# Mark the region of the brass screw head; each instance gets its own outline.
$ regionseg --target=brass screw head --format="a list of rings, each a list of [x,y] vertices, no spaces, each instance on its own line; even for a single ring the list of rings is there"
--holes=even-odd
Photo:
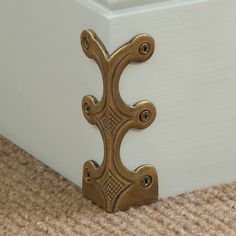
[[[84,36],[82,41],[83,43],[83,45],[85,49],[89,49],[90,43],[89,38],[85,36]]]
[[[90,174],[88,168],[85,168],[84,173],[85,178],[86,177],[90,177]]]
[[[148,54],[151,48],[150,44],[147,42],[143,43],[142,43],[139,48],[139,51],[141,55],[144,55]]]
[[[85,180],[86,182],[90,182],[91,180],[90,176],[90,172],[89,172],[88,168],[85,168],[84,170],[84,174]]]
[[[141,112],[140,117],[139,117],[142,122],[148,122],[150,119],[152,114],[151,111],[147,110],[145,110]]]
[[[141,183],[142,187],[147,188],[152,184],[152,177],[150,175],[146,175],[141,178]]]
[[[90,107],[88,103],[85,103],[84,106],[84,111],[87,116],[89,116],[91,113]]]

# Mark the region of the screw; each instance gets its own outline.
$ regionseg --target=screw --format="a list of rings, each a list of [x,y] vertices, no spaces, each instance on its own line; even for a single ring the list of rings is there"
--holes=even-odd
[[[150,175],[146,175],[142,177],[141,182],[142,187],[146,188],[150,186],[152,182],[152,177]]]
[[[142,43],[139,48],[139,51],[141,55],[145,55],[149,53],[151,47],[149,43],[147,42],[143,43]]]
[[[146,122],[150,120],[152,113],[151,115],[151,111],[147,110],[145,110],[141,112],[140,117],[139,117],[142,122]]]
[[[91,181],[89,169],[88,171],[88,168],[86,168],[85,167],[84,172],[85,181],[88,183]]]
[[[85,36],[84,36],[82,41],[83,43],[83,45],[85,49],[89,49],[90,43],[89,38]]]
[[[85,168],[84,173],[85,178],[86,177],[90,177],[90,174],[88,168]]]
[[[91,114],[91,110],[89,105],[90,104],[86,103],[85,102],[84,107],[85,114],[89,116]]]

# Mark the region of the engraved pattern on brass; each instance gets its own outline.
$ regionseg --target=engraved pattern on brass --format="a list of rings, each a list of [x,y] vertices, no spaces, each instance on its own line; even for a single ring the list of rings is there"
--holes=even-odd
[[[102,73],[103,85],[103,95],[99,102],[94,96],[85,96],[82,101],[82,106],[84,115],[88,122],[97,126],[101,132],[104,144],[104,158],[100,167],[95,161],[88,161],[84,163],[83,186],[83,194],[93,202],[109,212],[126,209],[130,206],[134,206],[151,203],[157,199],[158,189],[158,183],[157,174],[155,168],[149,165],[143,165],[132,171],[128,170],[123,164],[120,157],[120,148],[122,140],[127,131],[132,128],[141,129],[148,127],[154,121],[156,114],[156,110],[153,104],[148,101],[141,101],[129,107],[122,99],[119,92],[119,82],[121,74],[127,65],[131,62],[140,62],[148,60],[154,52],[154,40],[149,36],[145,34],[138,35],[110,55],[108,53],[103,45],[94,32],[90,30],[84,30],[81,35],[81,45],[85,54],[96,61]]]

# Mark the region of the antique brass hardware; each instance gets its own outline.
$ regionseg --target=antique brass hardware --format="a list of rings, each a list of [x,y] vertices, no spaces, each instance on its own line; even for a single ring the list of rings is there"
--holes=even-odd
[[[88,122],[97,126],[102,134],[104,145],[104,158],[100,167],[95,161],[88,161],[84,163],[83,186],[83,195],[107,211],[112,212],[119,210],[124,210],[133,205],[135,206],[145,204],[149,204],[157,199],[158,189],[158,183],[157,174],[155,168],[149,165],[143,165],[139,167],[134,171],[128,170],[123,164],[120,157],[120,146],[123,138],[127,131],[132,128],[142,129],[151,125],[155,118],[156,114],[156,110],[153,104],[148,101],[140,101],[131,107],[125,104],[120,95],[119,90],[119,82],[121,74],[126,66],[131,62],[140,62],[148,60],[152,55],[154,51],[154,40],[149,36],[145,34],[136,35],[130,42],[117,49],[113,54],[109,55],[102,43],[93,31],[89,30],[84,30],[81,35],[81,42],[82,48],[87,57],[94,59],[97,63],[102,73],[103,85],[103,95],[99,103],[96,98],[92,96],[85,96],[82,101],[82,107],[84,115]]]

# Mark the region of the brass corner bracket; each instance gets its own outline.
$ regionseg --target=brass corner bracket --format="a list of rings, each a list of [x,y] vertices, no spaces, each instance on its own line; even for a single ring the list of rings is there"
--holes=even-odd
[[[155,106],[150,101],[140,101],[131,107],[126,105],[122,99],[119,92],[119,82],[121,74],[126,66],[131,62],[140,62],[148,60],[152,55],[154,51],[154,39],[145,34],[140,34],[135,37],[128,43],[124,45],[109,55],[104,46],[93,31],[89,30],[84,30],[81,35],[81,42],[82,48],[87,57],[94,59],[101,70],[103,82],[103,94],[100,102],[93,96],[85,96],[82,101],[82,106],[84,115],[88,122],[96,125],[102,134],[104,145],[104,158],[100,167],[95,161],[89,161],[85,162],[83,172],[83,195],[101,207],[108,212],[113,212],[119,210],[124,210],[133,205],[136,206],[153,202],[157,199],[158,189],[158,180],[155,168],[149,165],[143,165],[139,167],[134,171],[128,170],[123,164],[120,157],[120,148],[122,140],[127,131],[132,128],[142,129],[151,125],[155,118],[156,114]]]

